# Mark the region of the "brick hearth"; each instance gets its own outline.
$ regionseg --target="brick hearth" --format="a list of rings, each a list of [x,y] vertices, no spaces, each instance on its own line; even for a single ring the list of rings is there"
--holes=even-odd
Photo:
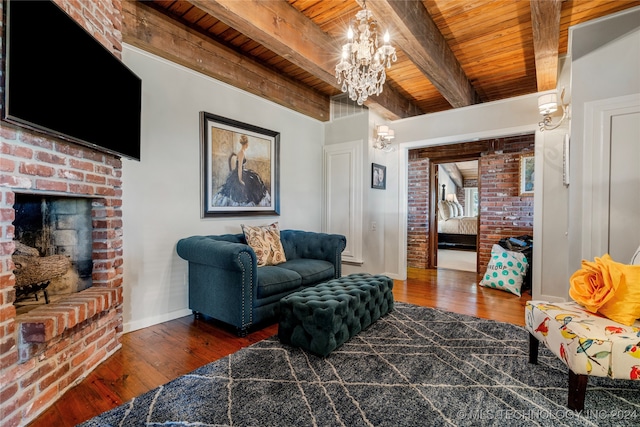
[[[119,348],[122,329],[122,221],[121,160],[117,157],[39,134],[4,122],[0,122],[0,397],[2,403],[0,414],[3,426],[25,425],[50,405],[68,389],[80,381],[99,364]],[[91,199],[93,251],[92,287],[65,297],[55,303],[37,308],[18,317],[14,306],[15,294],[12,255],[14,248],[14,204],[17,193],[81,197]],[[117,56],[121,57],[121,4],[119,0],[97,0],[90,2],[77,2],[69,0],[55,1]]]

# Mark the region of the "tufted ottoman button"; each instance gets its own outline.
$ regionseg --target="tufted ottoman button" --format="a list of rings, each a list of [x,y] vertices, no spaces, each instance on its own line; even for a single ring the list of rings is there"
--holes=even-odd
[[[393,280],[386,276],[358,273],[336,279],[290,294],[280,300],[280,317],[278,335],[282,343],[298,347],[320,356],[325,357],[349,339],[370,325],[382,316],[393,310]]]

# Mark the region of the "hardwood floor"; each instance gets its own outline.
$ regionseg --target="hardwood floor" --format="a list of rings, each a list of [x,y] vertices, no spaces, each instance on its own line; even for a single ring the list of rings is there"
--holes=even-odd
[[[277,323],[240,339],[232,332],[209,320],[195,320],[192,315],[122,335],[121,349],[91,373],[78,385],[66,393],[52,406],[31,423],[29,427],[73,426],[189,372],[203,365],[228,355],[240,349],[277,333]],[[521,298],[506,292],[478,287],[478,276],[474,273],[442,269],[436,270],[409,269],[407,281],[394,281],[394,300],[490,319],[524,325],[524,306],[531,297],[527,291]]]

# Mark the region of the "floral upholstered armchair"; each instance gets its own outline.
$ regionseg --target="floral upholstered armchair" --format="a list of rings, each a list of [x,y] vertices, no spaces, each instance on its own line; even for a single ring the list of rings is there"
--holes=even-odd
[[[569,367],[569,385],[568,408],[579,411],[583,409],[588,376],[597,376],[640,381],[640,302],[640,246],[629,264],[616,263],[607,255],[592,262],[583,261],[582,269],[572,275],[570,296],[576,301],[558,303],[528,301],[525,312],[525,325],[530,334],[529,362],[536,363],[540,341]]]

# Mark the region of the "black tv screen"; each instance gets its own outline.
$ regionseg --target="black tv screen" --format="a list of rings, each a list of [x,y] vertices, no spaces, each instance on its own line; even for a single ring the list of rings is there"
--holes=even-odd
[[[140,160],[141,111],[141,80],[118,59],[52,1],[38,1],[10,0],[5,3],[5,82],[3,118],[7,121],[113,154]]]

